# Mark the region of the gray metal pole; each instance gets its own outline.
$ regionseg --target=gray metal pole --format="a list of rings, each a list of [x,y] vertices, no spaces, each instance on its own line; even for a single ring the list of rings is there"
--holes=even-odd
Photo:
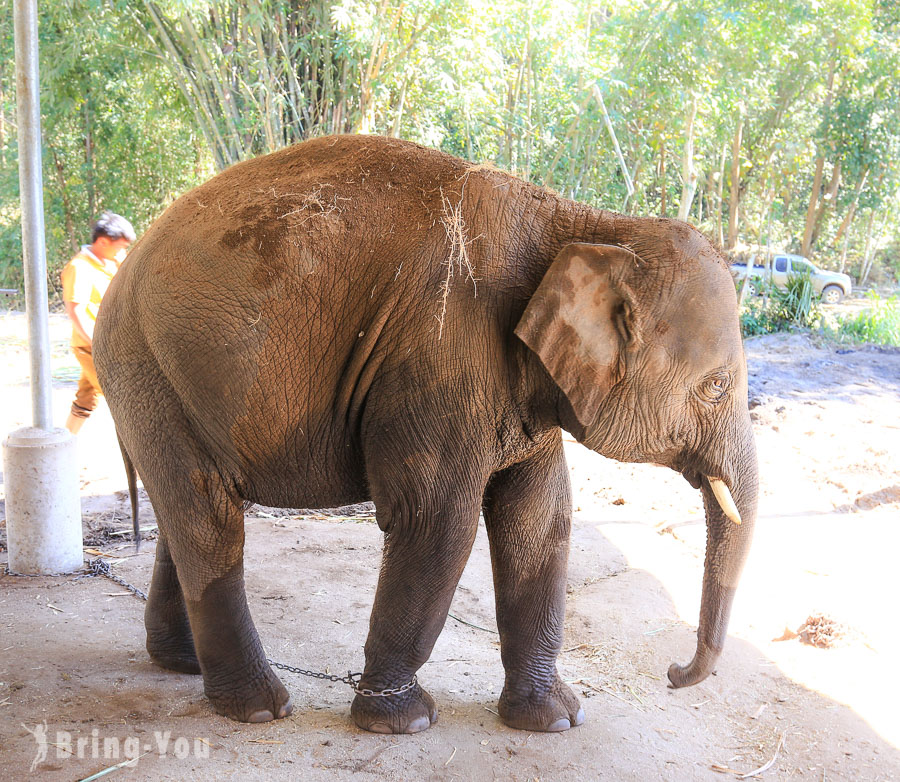
[[[8,567],[11,572],[29,574],[69,573],[79,569],[83,563],[81,518],[75,439],[66,429],[52,429],[48,301],[44,237],[36,0],[14,0],[20,195],[26,302],[30,355],[33,426],[13,431],[3,444],[3,479],[6,491],[6,511]]]
[[[43,206],[41,138],[38,61],[37,12],[36,0],[14,0],[15,63],[16,67],[19,169],[26,308],[30,353],[32,412],[34,428],[48,430],[52,429],[50,359],[44,213]]]

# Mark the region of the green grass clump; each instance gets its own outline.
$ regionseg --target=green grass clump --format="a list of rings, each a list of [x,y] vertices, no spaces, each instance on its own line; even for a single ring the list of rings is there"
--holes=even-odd
[[[838,322],[835,333],[838,338],[860,343],[896,346],[900,346],[900,300],[897,295],[883,300],[873,291],[867,295],[873,306],[852,316],[845,317]]]
[[[813,286],[809,272],[801,274],[789,274],[785,288],[774,288],[771,292],[774,317],[788,325],[804,328],[811,328],[820,320],[820,300]]]
[[[742,334],[745,338],[763,335],[787,330],[787,325],[775,317],[771,306],[763,309],[762,299],[747,299],[740,313],[740,325]]]
[[[817,325],[821,319],[820,300],[813,287],[809,274],[790,275],[785,289],[770,286],[768,306],[764,308],[761,300],[757,298],[747,298],[740,314],[741,330],[744,338],[772,333],[790,331],[798,328],[811,328]]]

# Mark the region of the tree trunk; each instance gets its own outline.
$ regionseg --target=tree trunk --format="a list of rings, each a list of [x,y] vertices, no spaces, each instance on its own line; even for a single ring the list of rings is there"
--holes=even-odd
[[[623,204],[622,211],[628,214],[633,214],[635,205],[637,200],[631,201],[632,197],[636,191],[637,186],[635,184],[632,192],[627,194]],[[639,155],[636,155],[636,161],[631,173],[631,179],[632,183],[638,182],[638,177],[640,176],[644,161],[643,156]]]
[[[97,217],[95,210],[94,163],[93,165],[93,137],[91,120],[90,101],[89,95],[84,102],[84,130],[85,178],[86,191],[88,202],[88,211],[89,219],[92,220]]]
[[[837,245],[843,235],[844,241],[842,247],[840,269],[841,273],[845,272],[846,258],[849,236],[849,230],[852,224],[859,201],[859,197],[867,179],[869,172],[868,166],[864,171],[858,182],[854,192],[854,197],[850,207],[841,224],[833,240],[833,245]]]
[[[723,194],[725,174],[725,168],[727,152],[727,144],[723,142],[720,158],[719,175],[716,190],[716,236],[719,247],[724,246],[724,222],[722,218]]]
[[[859,281],[860,287],[864,284],[868,276],[871,263],[870,259],[871,245],[875,216],[875,210],[873,209],[870,214],[867,226],[864,251],[860,266]]]
[[[392,127],[390,135],[395,138],[398,138],[400,134],[401,123],[403,115],[409,79],[405,78],[402,84]],[[468,143],[468,131],[467,133],[467,145]]]
[[[5,97],[2,82],[2,76],[0,76],[0,166],[6,166],[6,137],[7,133],[6,126],[5,103]]]
[[[694,128],[697,110],[697,96],[692,96],[686,121],[685,140],[682,163],[682,176],[683,184],[677,219],[687,220],[697,188],[698,175],[694,164]]]
[[[729,206],[729,221],[727,249],[733,249],[737,242],[740,198],[740,157],[743,128],[743,111],[741,110],[738,117],[738,123],[732,143],[731,154],[731,172]]]
[[[185,13],[181,18],[181,24],[186,33],[185,43],[191,45],[208,76],[219,101],[221,112],[225,119],[231,146],[230,151],[231,161],[242,160],[245,156],[241,137],[237,130],[240,121],[237,115],[232,94],[230,88],[223,84],[211,62],[189,15]],[[224,30],[219,33],[225,35]]]
[[[166,27],[162,13],[154,3],[144,0],[144,5],[159,37],[159,41],[146,27],[145,32],[162,60],[167,62],[183,96],[188,103],[214,157],[216,169],[220,171],[232,162],[228,148],[221,136],[212,111],[204,100],[205,96],[196,80],[193,68],[183,61]]]
[[[661,201],[660,210],[661,216],[666,217],[667,215],[667,192],[666,169],[666,158],[665,139],[661,143],[660,159]]]
[[[56,149],[51,147],[51,151],[53,158],[57,181],[60,191],[63,204],[64,219],[67,234],[69,238],[69,242],[73,252],[79,250],[79,241],[74,226],[74,222],[71,205],[66,186],[66,182],[63,165],[60,159]]]
[[[810,251],[812,234],[814,226],[819,191],[821,186],[822,175],[824,166],[824,156],[819,156],[816,160],[814,176],[807,213],[801,249],[801,253],[804,257],[808,257]]]
[[[885,228],[889,219],[889,215],[885,214],[877,231],[878,239],[872,243],[874,216],[874,211],[868,228],[866,244],[865,265],[860,281],[860,285],[864,285],[867,281],[869,275],[874,264],[874,260],[878,249],[884,237]]]
[[[544,187],[553,187],[554,183],[556,166],[561,158],[563,152],[567,150],[569,141],[574,135],[579,127],[581,118],[585,111],[589,103],[594,97],[592,92],[589,89],[581,104],[575,117],[570,124],[562,143],[557,144],[557,150],[552,160],[547,168],[543,181]]]
[[[816,160],[814,177],[807,212],[801,249],[801,255],[809,258],[818,211],[818,202],[824,166],[824,151],[820,150]],[[830,107],[832,99],[835,73],[835,62],[833,58],[829,65],[826,94],[823,108],[826,113]]]
[[[769,185],[766,189],[760,212],[760,223],[757,241],[758,245],[762,246],[762,234],[763,230],[768,231],[771,225],[771,209],[775,194],[774,187],[767,182]],[[767,246],[769,241],[767,234]]]
[[[822,221],[830,206],[834,204],[836,200],[841,177],[841,164],[839,160],[833,167],[831,178],[827,187],[826,192],[819,205],[814,222],[813,229],[810,241],[810,247],[814,246],[819,235],[822,225]]]
[[[602,131],[602,127],[598,122],[591,136],[585,149],[585,154],[582,161],[582,165],[573,191],[573,198],[577,198],[583,183],[584,179],[591,167],[599,136]]]

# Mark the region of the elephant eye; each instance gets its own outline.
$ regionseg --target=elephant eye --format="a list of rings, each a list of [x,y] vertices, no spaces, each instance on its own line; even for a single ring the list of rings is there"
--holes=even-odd
[[[706,402],[714,404],[720,401],[726,396],[732,385],[732,379],[730,374],[724,371],[720,371],[713,374],[706,378],[700,385],[697,392],[700,399]]]

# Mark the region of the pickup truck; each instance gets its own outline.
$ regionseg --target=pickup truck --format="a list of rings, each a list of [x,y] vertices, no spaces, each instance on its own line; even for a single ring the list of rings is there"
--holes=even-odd
[[[849,275],[819,269],[807,259],[798,255],[778,253],[772,257],[771,274],[771,283],[777,287],[785,288],[790,275],[808,273],[814,289],[826,303],[833,304],[838,302],[851,291],[852,283]],[[760,293],[766,273],[764,266],[755,264],[750,267],[748,286],[748,294],[753,295]],[[733,276],[739,285],[746,272],[746,263],[733,263],[730,267]]]

